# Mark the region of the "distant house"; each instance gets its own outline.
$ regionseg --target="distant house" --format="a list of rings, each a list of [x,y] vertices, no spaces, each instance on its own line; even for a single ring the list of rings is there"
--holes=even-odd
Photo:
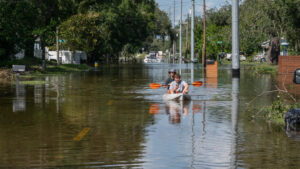
[[[42,50],[40,44],[40,38],[38,38],[35,40],[34,47],[34,57],[39,58],[41,59],[42,57]],[[21,49],[18,53],[13,56],[17,59],[23,59],[25,55],[25,50],[23,49]]]
[[[85,52],[81,51],[75,51],[75,55],[73,57],[72,51],[68,50],[60,50],[59,53],[59,58],[61,63],[64,64],[79,64],[86,61],[87,59],[87,55]],[[38,38],[35,40],[34,47],[34,57],[41,59],[42,59],[42,51],[40,43],[40,38]],[[45,49],[45,59],[49,61],[52,60],[57,60],[57,52],[55,51],[49,51],[49,49],[47,46]],[[23,48],[19,53],[15,54],[15,58],[18,59],[23,59],[25,55],[25,51]]]
[[[35,40],[34,47],[34,57],[41,59],[42,59],[42,49],[40,43],[40,38],[38,38]]]
[[[13,56],[17,59],[23,59],[25,55],[25,50],[23,49],[18,53]]]
[[[59,59],[62,64],[79,64],[86,61],[87,59],[87,54],[85,52],[81,51],[75,51],[75,53],[73,57],[72,51],[68,50],[60,50],[59,53]],[[46,56],[45,56],[48,61],[54,60],[57,61],[57,51],[49,51],[47,47],[46,50]]]

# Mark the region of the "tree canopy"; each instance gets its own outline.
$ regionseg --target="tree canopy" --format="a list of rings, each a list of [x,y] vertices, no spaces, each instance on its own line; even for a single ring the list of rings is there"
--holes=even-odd
[[[279,38],[284,37],[290,43],[289,47],[290,53],[295,54],[299,53],[300,27],[299,23],[300,15],[300,0],[244,0],[240,5],[240,48],[241,52],[245,52],[248,56],[258,52],[262,50],[261,45],[264,42],[273,38]],[[222,51],[231,53],[231,5],[227,4],[219,9],[211,9],[207,11],[207,52],[208,57],[215,58],[218,53]],[[196,51],[201,52],[202,50],[202,19],[201,17],[198,23],[197,21],[197,27],[195,31],[197,37],[196,42]],[[216,46],[216,41],[223,41],[222,45]]]
[[[168,36],[171,32],[170,22],[167,15],[158,8],[154,0],[112,0],[108,1],[96,0],[26,0],[18,1],[0,0],[0,40],[1,44],[0,51],[0,59],[9,58],[24,48],[26,56],[33,57],[33,45],[36,38],[40,37],[42,49],[46,46],[55,46],[56,29],[59,28],[59,37],[67,42],[63,44],[63,48],[68,48],[72,50],[82,50],[87,52],[90,63],[97,59],[106,58],[116,58],[125,50],[130,53],[137,52],[147,41],[151,45],[157,35],[164,37]]]

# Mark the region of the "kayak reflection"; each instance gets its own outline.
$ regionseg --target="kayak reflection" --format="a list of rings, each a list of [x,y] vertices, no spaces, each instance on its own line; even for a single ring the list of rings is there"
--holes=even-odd
[[[188,115],[188,113],[190,101],[167,101],[165,105],[165,109],[167,114],[169,115],[169,119],[171,124],[176,124],[181,122],[181,118],[182,114],[184,116]]]

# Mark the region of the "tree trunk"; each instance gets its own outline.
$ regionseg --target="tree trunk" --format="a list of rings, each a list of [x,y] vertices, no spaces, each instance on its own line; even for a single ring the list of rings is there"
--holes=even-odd
[[[87,56],[88,56],[87,59],[87,64],[92,65],[94,65],[95,60],[96,61],[93,54],[92,53],[88,53]]]
[[[271,48],[270,43],[267,47],[267,55],[266,59],[268,64],[272,64],[272,62],[271,59],[272,61],[271,56]]]
[[[46,69],[45,53],[45,44],[43,40],[44,39],[41,39],[41,43],[42,57],[42,70],[45,71]]]
[[[25,45],[25,56],[23,57],[27,57],[30,58],[34,57],[34,42],[36,41],[32,40],[28,40]]]
[[[109,57],[111,55],[107,53],[106,56],[106,64],[109,64]]]
[[[278,64],[278,57],[280,54],[280,39],[276,37],[275,37],[271,39],[267,54],[267,62],[270,64]]]

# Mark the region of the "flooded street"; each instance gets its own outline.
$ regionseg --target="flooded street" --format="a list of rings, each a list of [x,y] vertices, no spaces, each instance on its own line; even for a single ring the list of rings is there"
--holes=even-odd
[[[232,78],[230,65],[218,67],[217,76],[203,77],[203,73],[199,65],[190,65],[148,64],[124,65],[120,64],[100,67],[98,71],[34,78],[45,82],[45,84],[25,85],[21,83],[13,84],[0,84],[0,168],[95,168],[99,167],[110,168],[298,168],[300,164],[299,157],[300,140],[293,137],[289,137],[282,126],[275,126],[259,120],[253,120],[249,117],[257,112],[249,113],[246,109],[249,102],[256,107],[262,107],[271,103],[276,95],[264,95],[252,101],[258,95],[265,91],[274,90],[276,82],[268,75],[255,76],[242,67],[240,79]],[[181,69],[182,79],[189,83],[200,80],[206,82],[200,87],[190,86],[189,91],[193,101],[184,102],[162,101],[162,95],[166,92],[166,88],[152,89],[148,85],[155,82],[163,83],[168,76],[169,68]]]

